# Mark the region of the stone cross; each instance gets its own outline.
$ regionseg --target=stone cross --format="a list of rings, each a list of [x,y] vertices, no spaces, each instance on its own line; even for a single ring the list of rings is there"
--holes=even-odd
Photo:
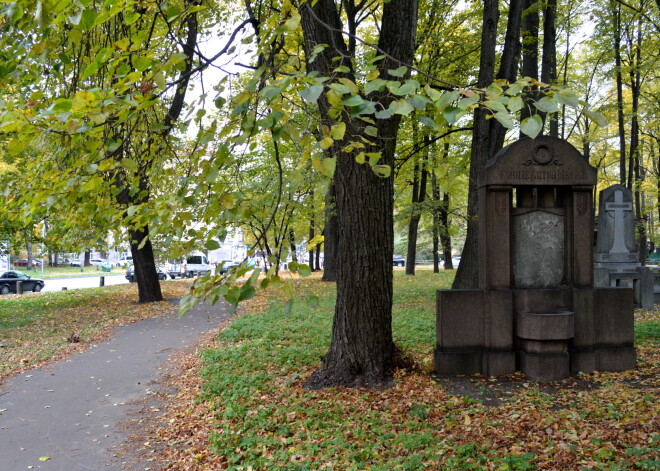
[[[631,202],[623,203],[623,192],[620,190],[615,190],[615,199],[613,203],[606,203],[606,211],[614,211],[614,238],[613,245],[610,252],[613,253],[628,253],[629,249],[626,247],[625,240],[624,211],[632,211],[633,207]]]

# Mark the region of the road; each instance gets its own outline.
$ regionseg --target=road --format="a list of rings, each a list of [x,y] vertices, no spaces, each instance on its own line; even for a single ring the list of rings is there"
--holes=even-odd
[[[44,292],[56,291],[60,291],[65,287],[68,289],[91,288],[100,286],[100,277],[104,275],[105,286],[128,283],[128,282],[123,274],[100,274],[97,276],[73,277],[50,279],[44,279],[45,283]]]

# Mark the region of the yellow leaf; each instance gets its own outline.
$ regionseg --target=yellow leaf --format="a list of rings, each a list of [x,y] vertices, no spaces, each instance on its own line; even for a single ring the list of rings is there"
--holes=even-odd
[[[373,80],[379,77],[380,73],[380,71],[376,69],[376,70],[371,71],[366,77],[366,80],[369,81]]]
[[[39,461],[49,461],[51,458],[47,456],[43,456],[39,458]]]
[[[471,424],[471,419],[469,415],[465,414],[464,417],[464,425],[466,425],[466,426]]]
[[[342,122],[335,124],[331,128],[330,134],[332,138],[336,140],[340,140],[343,139],[346,129],[346,123]]]
[[[334,141],[331,137],[324,137],[320,142],[320,147],[325,150],[326,149],[327,149],[333,145]]]

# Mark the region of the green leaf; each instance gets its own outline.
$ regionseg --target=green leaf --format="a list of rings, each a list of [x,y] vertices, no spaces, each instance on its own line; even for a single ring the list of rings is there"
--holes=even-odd
[[[377,164],[372,166],[372,169],[376,175],[380,177],[385,178],[389,177],[391,174],[391,168],[389,165],[381,164]]]
[[[449,106],[442,112],[443,116],[447,121],[449,124],[453,124],[458,120],[459,114],[463,111],[461,108],[454,106]]]
[[[507,110],[503,103],[499,101],[493,100],[488,100],[484,102],[484,105],[490,109],[495,111],[498,112],[507,113]]]
[[[298,272],[301,276],[306,277],[311,275],[311,270],[308,264],[299,264],[298,267]]]
[[[312,165],[318,172],[327,177],[332,178],[334,175],[336,164],[336,157],[330,158],[324,158],[322,159],[317,157],[312,160]]]
[[[434,89],[427,84],[426,84],[424,88],[425,91],[428,97],[434,102],[435,102],[441,98],[443,94],[440,92]]]
[[[295,31],[298,27],[300,23],[301,19],[301,15],[297,12],[293,11],[290,18],[286,20],[286,21],[283,26],[284,26],[285,31]]]
[[[96,23],[97,13],[97,9],[85,9],[82,13],[79,24],[79,27],[84,31],[92,29]]]
[[[538,101],[533,104],[538,109],[543,112],[549,113],[553,113],[558,111],[558,106],[557,102],[550,97],[544,97]]]
[[[414,112],[414,107],[409,103],[405,100],[400,100],[392,103],[390,107],[393,107],[393,113],[405,116],[409,115],[413,110]]]
[[[495,119],[508,129],[512,129],[515,125],[508,113],[504,112],[498,112],[493,115]]]
[[[574,91],[568,90],[562,90],[553,96],[557,102],[563,105],[568,106],[572,108],[578,108],[580,103],[578,97]]]
[[[211,250],[216,250],[220,248],[221,246],[219,242],[216,240],[213,239],[206,241],[205,246],[206,249]]]
[[[373,115],[378,119],[387,119],[391,117],[394,113],[394,109],[395,108],[391,107],[389,108],[384,110],[376,111]]]
[[[457,106],[463,110],[467,110],[470,107],[480,101],[481,95],[477,93],[473,93],[475,94],[470,95],[459,100]]]
[[[136,55],[132,57],[132,63],[135,68],[140,72],[144,71],[148,68],[149,68],[152,62],[148,57],[140,56],[141,55]]]
[[[255,287],[250,284],[246,284],[241,287],[238,299],[238,302],[244,301],[252,298],[256,295],[256,291]]]
[[[84,70],[81,76],[81,80],[85,80],[89,77],[94,75],[98,72],[99,68],[99,63],[98,63],[94,61],[87,65],[87,66]]]
[[[395,69],[388,69],[388,73],[393,76],[398,77],[403,77],[406,73],[408,69],[406,66],[400,66],[399,68]]]
[[[543,126],[543,122],[539,115],[533,115],[523,120],[520,125],[521,132],[526,135],[533,139],[536,138],[541,131]]]
[[[319,84],[315,84],[299,92],[300,97],[304,100],[311,103],[315,103],[323,91],[323,85]]]
[[[436,105],[440,108],[442,108],[448,105],[454,101],[459,97],[459,92],[457,91],[450,91],[452,92],[447,92],[443,93],[438,101],[436,101]]]
[[[358,106],[362,105],[365,101],[361,96],[357,95],[351,95],[351,96],[341,101],[341,104],[352,107],[354,106]]]
[[[591,120],[595,122],[599,127],[605,127],[609,124],[608,123],[605,117],[599,113],[589,110],[584,110],[583,112],[585,116],[586,116]]]
[[[373,137],[377,137],[378,135],[378,130],[376,127],[372,126],[366,126],[364,129],[365,134],[366,134]]]
[[[520,110],[524,107],[524,103],[523,99],[519,96],[514,96],[510,98],[508,103],[508,107],[511,113],[514,113]]]
[[[370,81],[365,84],[364,90],[367,95],[375,91],[382,91],[387,82],[385,80],[378,78],[375,79]]]
[[[404,95],[408,95],[412,94],[416,92],[420,85],[417,81],[413,80],[406,80],[404,84],[399,87],[394,93],[401,96]]]

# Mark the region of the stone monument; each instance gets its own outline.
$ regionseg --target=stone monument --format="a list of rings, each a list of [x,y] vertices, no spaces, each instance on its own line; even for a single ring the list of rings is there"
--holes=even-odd
[[[564,140],[545,136],[535,139],[523,139],[504,148],[489,162],[479,176],[479,288],[467,290],[437,290],[437,324],[434,366],[439,374],[468,374],[505,375],[519,370],[534,380],[556,380],[581,372],[626,370],[635,367],[632,289],[593,288],[593,191],[596,181],[596,171],[574,147]]]
[[[594,280],[594,285],[598,287],[633,287],[635,303],[645,309],[652,309],[654,304],[653,281],[653,272],[648,268],[643,266],[639,263],[635,233],[635,221],[633,211],[633,196],[631,190],[619,184],[608,187],[600,192],[599,205],[598,232],[595,251]]]

